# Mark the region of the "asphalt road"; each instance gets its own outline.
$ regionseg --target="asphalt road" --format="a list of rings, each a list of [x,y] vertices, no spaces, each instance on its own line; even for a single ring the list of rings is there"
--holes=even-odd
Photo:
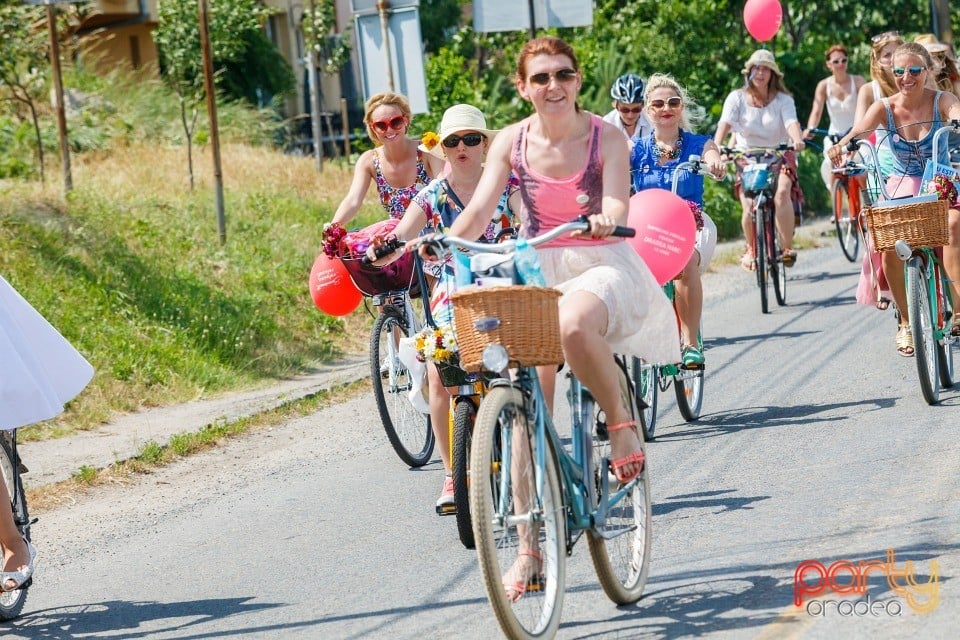
[[[735,267],[710,277],[705,327],[708,369],[703,417],[698,423],[684,424],[672,402],[661,402],[657,440],[649,448],[654,505],[654,555],[646,596],[636,605],[617,608],[606,599],[595,580],[585,543],[578,544],[570,561],[560,638],[953,638],[960,623],[960,535],[959,390],[943,393],[941,406],[928,407],[920,395],[914,361],[895,355],[893,314],[855,305],[856,269],[832,246],[804,252],[789,276],[788,304],[763,317],[753,279]],[[438,461],[418,470],[407,470],[386,444],[371,396],[363,395],[338,407],[248,436],[123,485],[101,488],[77,504],[45,514],[34,530],[41,560],[23,619],[2,631],[3,638],[319,638],[494,638],[500,635],[480,582],[474,553],[460,547],[453,519],[436,517],[433,507],[443,476]],[[897,571],[910,560],[917,587],[892,589],[879,565],[864,580],[865,593],[810,595],[802,608],[793,607],[795,568],[805,560],[819,560],[826,569],[838,561],[884,561],[892,548]],[[934,602],[919,589],[933,587],[937,598],[931,612],[922,616],[911,606]],[[850,570],[840,570],[838,582],[847,584]]]

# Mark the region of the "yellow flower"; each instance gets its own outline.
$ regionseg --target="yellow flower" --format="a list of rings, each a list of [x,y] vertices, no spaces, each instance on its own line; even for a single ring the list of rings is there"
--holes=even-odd
[[[421,139],[421,143],[429,150],[433,149],[440,141],[439,136],[435,133],[431,131],[426,131],[423,135]]]

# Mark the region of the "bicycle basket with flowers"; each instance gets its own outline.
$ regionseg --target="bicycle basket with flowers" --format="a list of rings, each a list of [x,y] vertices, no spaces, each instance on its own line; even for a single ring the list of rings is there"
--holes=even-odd
[[[328,256],[340,258],[358,289],[367,296],[372,296],[390,291],[409,290],[411,298],[419,296],[419,289],[414,278],[414,256],[410,253],[403,253],[395,260],[385,265],[377,266],[364,262],[363,258],[374,237],[388,237],[400,221],[396,218],[375,223],[363,229],[348,232],[338,223],[328,223],[323,230],[323,250]]]

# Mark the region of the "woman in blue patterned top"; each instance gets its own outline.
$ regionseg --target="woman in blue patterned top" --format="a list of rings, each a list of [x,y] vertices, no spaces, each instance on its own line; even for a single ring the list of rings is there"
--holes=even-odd
[[[432,146],[421,145],[421,150],[450,163],[450,170],[445,176],[434,180],[414,196],[401,221],[393,231],[400,240],[411,240],[424,231],[444,231],[451,225],[472,198],[482,173],[485,154],[497,131],[487,129],[485,117],[478,108],[465,104],[458,104],[447,109],[442,118],[438,137]],[[437,445],[446,473],[442,491],[437,503],[438,509],[454,503],[449,441],[448,416],[451,391],[444,388],[436,367],[428,365],[430,415]],[[449,259],[446,264],[425,267],[438,279],[430,300],[431,312],[437,324],[452,324],[452,306],[450,296],[454,290],[454,277],[452,264]],[[513,226],[514,211],[519,211],[520,202],[517,181],[511,178],[480,241],[494,242],[500,230]],[[383,244],[383,238],[374,238],[367,257],[374,258],[373,248]]]
[[[632,183],[635,191],[653,188],[670,190],[677,165],[689,160],[691,156],[699,156],[713,176],[722,177],[725,173],[725,165],[721,160],[719,150],[709,136],[692,133],[690,129],[691,114],[697,108],[682,86],[669,76],[655,73],[647,82],[644,100],[647,118],[653,124],[653,131],[636,143],[631,156]],[[703,297],[701,275],[708,267],[716,246],[716,226],[703,211],[703,177],[681,168],[676,192],[689,203],[696,219],[698,232],[695,252],[675,281],[676,303],[683,338],[682,361],[684,366],[703,366],[704,356],[697,347]]]

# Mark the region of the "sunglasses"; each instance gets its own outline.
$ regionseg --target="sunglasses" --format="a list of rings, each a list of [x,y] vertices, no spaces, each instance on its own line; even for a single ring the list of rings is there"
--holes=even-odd
[[[848,58],[837,58],[839,59],[834,59],[829,62],[832,64],[845,64],[848,62]]]
[[[622,105],[618,105],[617,109],[620,113],[627,114],[637,114],[642,111],[642,107],[627,107]]]
[[[665,101],[661,99],[649,101],[647,104],[653,109],[661,109],[666,106],[672,109],[676,109],[681,107],[683,103],[682,98],[678,97],[672,97]]]
[[[469,133],[461,136],[455,135],[451,135],[445,138],[442,142],[443,146],[447,148],[456,148],[461,141],[468,147],[474,147],[480,144],[485,138],[481,133]]]
[[[896,38],[900,37],[899,31],[894,30],[892,31],[887,31],[872,37],[871,42],[876,43],[886,39]]]
[[[371,126],[377,131],[381,133],[386,133],[388,129],[399,130],[406,124],[406,117],[402,115],[398,115],[388,120],[376,121],[371,122]]]
[[[927,69],[923,66],[911,66],[906,68],[902,67],[892,67],[892,73],[897,77],[901,77],[907,74],[915,77],[921,75],[919,74]]]
[[[533,74],[529,78],[529,83],[540,86],[545,86],[549,83],[551,78],[555,78],[557,82],[563,84],[571,82],[576,79],[578,72],[570,68],[566,68],[553,72],[546,72]]]

